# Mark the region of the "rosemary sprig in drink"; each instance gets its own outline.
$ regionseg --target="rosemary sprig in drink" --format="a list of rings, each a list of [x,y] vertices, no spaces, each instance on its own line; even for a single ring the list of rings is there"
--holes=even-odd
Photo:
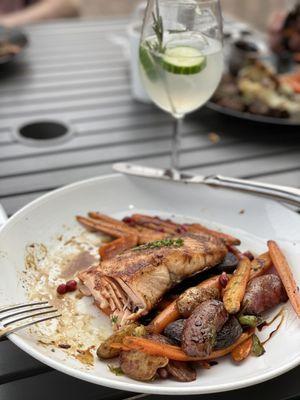
[[[158,0],[156,0],[156,13],[152,12],[153,19],[153,23],[152,27],[157,39],[157,42],[152,50],[156,50],[160,53],[164,53],[165,49],[163,45],[164,29],[163,21],[159,11],[159,5]]]

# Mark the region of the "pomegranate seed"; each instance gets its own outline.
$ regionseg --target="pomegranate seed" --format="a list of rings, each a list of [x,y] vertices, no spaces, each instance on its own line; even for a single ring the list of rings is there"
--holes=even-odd
[[[66,282],[66,286],[67,292],[72,292],[76,290],[77,288],[77,282],[74,280],[70,280]]]
[[[165,233],[165,229],[163,228],[159,228],[158,231],[162,233]]]
[[[66,294],[68,290],[67,289],[67,285],[65,284],[60,284],[57,288],[57,293],[61,295],[62,295]]]
[[[129,224],[132,223],[132,218],[128,217],[124,217],[122,221],[125,223]]]
[[[225,288],[227,286],[229,279],[226,273],[227,272],[223,272],[219,278],[219,282],[222,287]]]

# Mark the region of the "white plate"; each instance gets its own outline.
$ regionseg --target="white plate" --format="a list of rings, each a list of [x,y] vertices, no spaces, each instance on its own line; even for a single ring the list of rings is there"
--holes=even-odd
[[[300,252],[300,217],[278,203],[264,199],[219,189],[213,189],[198,185],[188,185],[112,175],[80,182],[53,192],[31,203],[12,217],[0,232],[0,262],[1,266],[0,297],[1,304],[17,303],[25,299],[25,293],[20,281],[20,274],[24,267],[24,250],[26,245],[38,241],[49,245],[55,236],[64,230],[63,225],[67,225],[71,231],[77,227],[74,217],[77,213],[84,214],[90,210],[97,210],[109,214],[119,216],[138,210],[148,213],[191,217],[199,220],[210,226],[219,228],[236,235],[242,239],[244,246],[258,253],[266,250],[266,239],[274,239],[279,242],[293,268],[297,281],[300,282],[299,256]],[[280,330],[266,346],[267,353],[259,358],[251,357],[239,366],[235,365],[227,358],[220,361],[218,365],[209,370],[200,370],[197,381],[189,383],[180,383],[169,380],[147,383],[137,382],[122,376],[118,377],[109,372],[104,362],[96,361],[95,366],[89,370],[84,369],[78,361],[64,356],[62,351],[51,352],[49,348],[41,346],[26,332],[11,335],[10,339],[19,347],[37,359],[58,370],[90,382],[118,389],[138,392],[168,394],[198,394],[227,391],[259,383],[279,375],[300,364],[300,323],[296,318],[288,303],[285,322]],[[107,324],[106,318],[99,313],[99,320]]]

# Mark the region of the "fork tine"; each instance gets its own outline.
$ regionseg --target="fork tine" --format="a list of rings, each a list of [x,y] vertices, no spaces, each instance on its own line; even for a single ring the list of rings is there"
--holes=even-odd
[[[41,301],[37,302],[27,303],[22,303],[13,305],[9,305],[1,307],[0,308],[0,313],[16,309],[20,308],[27,307],[34,305],[39,305],[46,304],[49,302],[47,301]]]
[[[11,329],[6,328],[6,333],[5,331],[4,336],[9,335],[7,334],[13,333],[21,329],[23,329],[32,325],[49,320],[60,317],[62,315],[60,314],[56,314],[58,315],[54,315],[44,318],[37,319],[33,321],[13,327],[9,328]]]
[[[43,315],[59,311],[56,309],[54,309],[49,311],[44,311],[36,313],[30,314],[24,316],[13,320],[5,323],[4,322],[3,326],[6,327],[9,325],[13,324],[26,319],[35,317],[41,315]]]
[[[44,305],[44,306],[32,308],[27,309],[23,309],[20,311],[15,312],[13,313],[7,314],[3,316],[0,317],[0,321],[2,321],[8,318],[10,318],[17,315],[23,314],[40,310],[52,308],[54,306],[50,305]]]

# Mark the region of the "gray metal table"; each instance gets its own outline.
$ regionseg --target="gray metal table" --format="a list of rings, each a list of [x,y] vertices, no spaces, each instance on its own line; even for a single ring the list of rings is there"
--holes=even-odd
[[[82,179],[111,172],[111,164],[116,161],[131,160],[149,165],[169,166],[172,123],[169,117],[152,106],[137,103],[131,100],[127,63],[116,39],[124,37],[127,20],[121,18],[97,21],[63,21],[34,26],[27,29],[31,45],[14,66],[0,71],[0,200],[9,215],[33,199],[54,188]],[[296,186],[300,187],[300,140],[299,129],[278,128],[256,125],[226,118],[205,109],[187,118],[184,128],[182,143],[181,162],[185,170],[207,174],[216,173],[237,177],[256,178],[269,182]],[[0,342],[0,398],[5,400],[62,398],[68,395],[73,399],[123,399],[134,395],[84,383],[45,367],[18,349],[8,341]],[[48,119],[63,119],[73,127],[72,139],[58,145],[29,146],[21,142],[15,134],[17,127],[27,122]],[[248,399],[261,395],[276,399],[295,398],[300,393],[299,368],[282,377],[255,387],[225,394],[201,396],[202,400],[215,399],[222,400],[243,398]],[[217,144],[210,141],[210,131],[219,134],[220,140]],[[159,396],[146,396],[153,399]]]

